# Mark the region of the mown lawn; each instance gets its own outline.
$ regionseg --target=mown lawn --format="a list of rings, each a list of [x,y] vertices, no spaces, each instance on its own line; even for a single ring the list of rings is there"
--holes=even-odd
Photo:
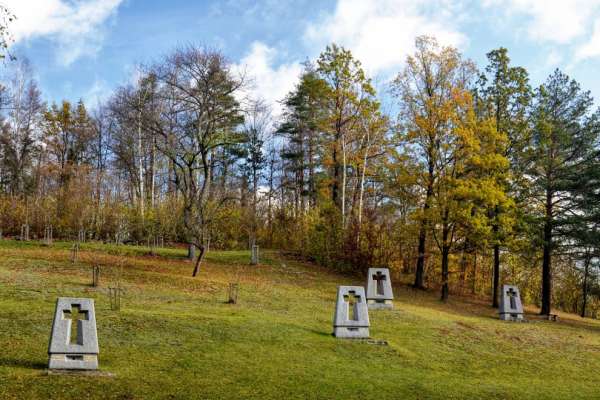
[[[52,247],[6,240],[0,242],[0,399],[478,399],[600,399],[600,323],[561,313],[560,322],[534,321],[523,324],[500,322],[492,309],[476,300],[453,297],[447,305],[437,302],[437,294],[416,292],[401,286],[395,287],[395,310],[370,312],[372,338],[388,341],[388,346],[335,339],[330,335],[337,284],[363,284],[361,279],[335,274],[319,267],[281,258],[276,252],[263,252],[261,266],[248,266],[249,252],[210,252],[200,277],[190,278],[192,264],[184,260],[185,249],[161,249],[158,256],[149,256],[145,247],[84,244],[77,264],[70,263],[70,243],[55,243]],[[96,302],[101,370],[115,374],[114,378],[46,375],[48,343],[55,302],[58,296],[92,297]],[[110,310],[107,288],[118,280],[126,290],[120,312]],[[228,283],[240,282],[240,297],[237,305],[226,304]],[[91,287],[91,263],[101,264],[101,287]]]

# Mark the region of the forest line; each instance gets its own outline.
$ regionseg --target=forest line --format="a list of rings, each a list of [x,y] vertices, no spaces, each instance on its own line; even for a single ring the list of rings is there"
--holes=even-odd
[[[531,87],[526,69],[511,64],[506,48],[489,51],[487,65],[480,68],[454,48],[439,45],[433,37],[417,37],[415,51],[385,89],[397,105],[397,113],[385,114],[370,78],[350,51],[332,43],[317,59],[306,63],[294,89],[282,100],[283,114],[275,117],[263,99],[248,97],[251,72],[241,74],[220,51],[194,46],[179,48],[153,65],[141,67],[138,81],[118,87],[110,98],[92,110],[83,103],[46,104],[26,60],[10,62],[10,75],[0,87],[0,228],[4,236],[20,236],[23,225],[37,238],[51,225],[56,238],[76,238],[82,230],[89,240],[144,242],[157,238],[189,244],[197,275],[207,248],[238,249],[254,244],[291,251],[337,269],[356,271],[383,265],[409,277],[416,288],[439,288],[443,301],[453,292],[487,295],[496,307],[500,283],[518,284],[526,301],[540,305],[542,315],[551,313],[553,307],[595,317],[600,304],[597,275],[600,264],[600,120],[591,94],[558,69],[539,87]]]

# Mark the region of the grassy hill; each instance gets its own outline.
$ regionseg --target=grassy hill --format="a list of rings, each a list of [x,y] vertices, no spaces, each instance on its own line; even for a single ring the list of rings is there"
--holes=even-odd
[[[600,322],[561,313],[559,322],[533,320],[529,323],[510,323],[499,321],[493,309],[477,300],[452,297],[448,304],[439,303],[437,294],[417,292],[402,286],[395,286],[395,310],[370,312],[372,338],[387,341],[388,345],[336,339],[331,336],[336,286],[344,284],[364,284],[363,280],[336,274],[319,267],[281,258],[276,252],[264,252],[261,266],[250,267],[248,252],[210,252],[200,277],[190,278],[191,264],[183,259],[184,250],[164,250],[157,256],[146,256],[147,249],[124,246],[83,245],[78,264],[69,262],[70,243],[57,243],[51,247],[0,240],[0,399],[405,399],[600,399]],[[46,375],[47,349],[56,298],[60,296],[78,296],[95,298],[100,349],[100,369],[115,374],[111,377]],[[107,287],[117,281],[119,274],[125,291],[120,312],[110,310]],[[240,281],[239,304],[226,304],[228,283]],[[91,263],[102,264],[100,288],[91,287]]]

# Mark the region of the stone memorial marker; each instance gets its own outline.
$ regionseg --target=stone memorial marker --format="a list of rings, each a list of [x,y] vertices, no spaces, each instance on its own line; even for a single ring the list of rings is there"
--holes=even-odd
[[[516,321],[523,321],[523,309],[519,290],[516,286],[512,285],[503,285],[502,288],[500,305],[499,310],[500,320]]]
[[[54,318],[49,348],[49,369],[94,370],[98,368],[98,355],[99,351],[95,315],[94,300],[85,298],[58,298]]]
[[[370,325],[366,300],[365,295],[364,288],[360,286],[339,286],[337,294],[336,307],[334,318],[334,336],[340,338],[368,338]]]
[[[367,279],[366,292],[367,304],[369,309],[389,309],[393,308],[393,295],[389,270],[388,268],[369,268]]]
[[[71,261],[72,263],[76,263],[78,259],[79,245],[79,243],[74,243],[71,249]]]
[[[98,287],[100,283],[99,281],[100,277],[100,268],[98,265],[94,265],[92,268],[92,286],[94,287]]]
[[[252,246],[251,259],[251,264],[253,265],[257,265],[259,262],[259,247],[258,245],[254,245]]]

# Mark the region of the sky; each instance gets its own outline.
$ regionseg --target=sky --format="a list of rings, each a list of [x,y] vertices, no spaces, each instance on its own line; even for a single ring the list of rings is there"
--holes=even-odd
[[[14,40],[10,50],[17,58],[29,60],[46,100],[51,102],[84,100],[90,106],[107,99],[117,86],[131,82],[136,75],[136,65],[156,62],[176,48],[191,44],[220,49],[235,66],[246,70],[253,80],[252,91],[278,108],[277,104],[296,83],[304,61],[315,59],[328,43],[336,42],[351,50],[380,89],[402,69],[406,56],[414,51],[414,38],[424,34],[435,36],[441,44],[456,46],[465,56],[472,59],[482,68],[486,65],[485,53],[501,46],[508,48],[513,64],[528,68],[533,86],[540,85],[555,68],[559,68],[576,80],[595,97],[600,98],[600,0],[324,0],[187,0],[0,0],[18,19],[8,27]]]

